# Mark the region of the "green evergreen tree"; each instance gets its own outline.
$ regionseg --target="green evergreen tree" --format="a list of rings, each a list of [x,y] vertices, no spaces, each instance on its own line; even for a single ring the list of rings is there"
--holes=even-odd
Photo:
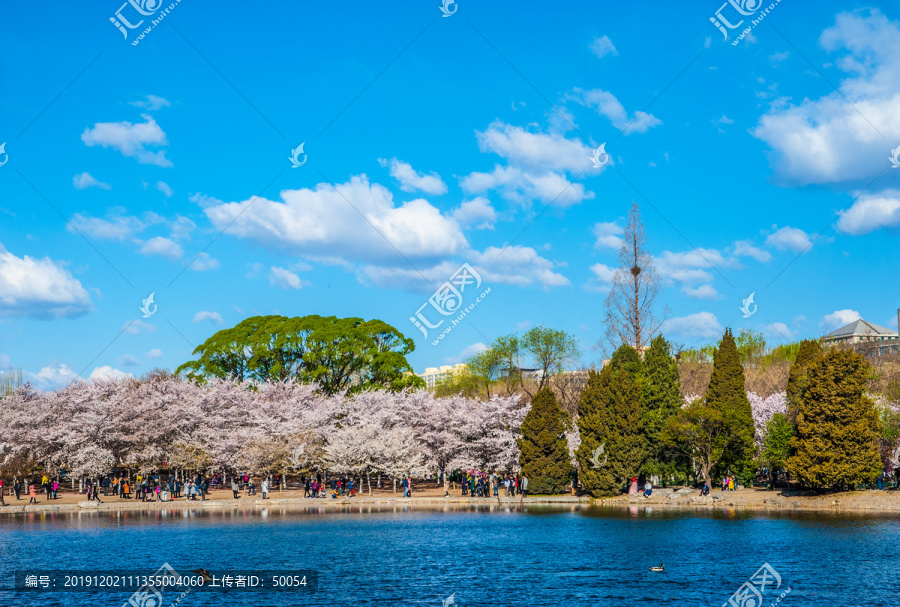
[[[569,457],[568,447],[563,420],[564,415],[553,393],[547,388],[542,388],[534,397],[521,427],[522,436],[518,440],[520,451],[520,463],[523,475],[529,479],[529,491],[535,493],[550,494],[561,493],[571,481],[573,470]]]
[[[632,347],[625,345],[617,349],[608,365],[599,374],[592,374],[579,402],[579,427],[582,443],[575,454],[580,468],[580,480],[587,491],[596,496],[617,494],[626,481],[639,473],[646,457],[646,444],[643,432],[644,424],[641,395],[640,357]]]
[[[817,340],[802,340],[796,358],[790,369],[786,389],[786,396],[788,403],[788,409],[791,413],[791,418],[795,417],[800,403],[800,399],[807,382],[807,370],[810,365],[824,355],[821,346]]]
[[[727,329],[715,352],[713,370],[705,397],[705,405],[720,413],[723,425],[723,451],[719,463],[720,473],[730,472],[735,475],[745,484],[749,483],[755,470],[755,448],[754,443],[755,431],[751,407],[746,393],[743,368],[731,329]]]
[[[591,370],[586,386],[579,399],[578,408],[578,426],[581,439],[581,443],[576,452],[579,471],[579,480],[586,491],[597,497],[603,495],[614,495],[617,491],[618,485],[608,466],[608,454],[606,448],[610,426],[611,411],[610,406],[609,382],[612,369],[608,364],[599,374]]]
[[[883,466],[876,442],[879,436],[878,415],[872,400],[865,395],[865,387],[871,371],[870,365],[862,356],[851,351],[831,350],[809,365],[806,372],[806,385],[801,395],[796,418],[796,433],[791,442],[793,455],[787,461],[788,468],[804,485],[814,487],[850,485],[859,481],[869,481],[877,477]]]
[[[643,470],[649,474],[654,474],[664,477],[675,473],[679,459],[661,439],[661,434],[669,418],[678,412],[682,404],[678,366],[670,351],[670,345],[661,334],[652,340],[650,348],[644,353],[642,374],[643,378],[641,387],[644,416],[644,430],[649,454]]]
[[[776,412],[766,425],[766,434],[760,459],[761,463],[768,468],[778,470],[785,467],[790,453],[790,446],[794,431],[794,427],[785,414]]]

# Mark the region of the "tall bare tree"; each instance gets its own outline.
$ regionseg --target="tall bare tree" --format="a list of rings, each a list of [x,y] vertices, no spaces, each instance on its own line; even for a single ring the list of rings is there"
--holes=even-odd
[[[638,204],[633,202],[623,237],[623,243],[619,253],[619,265],[613,278],[610,291],[605,302],[606,314],[606,342],[612,351],[622,344],[630,345],[640,352],[647,346],[665,319],[666,310],[658,317],[654,310],[660,291],[660,281],[652,262],[652,257],[646,249],[646,238]]]

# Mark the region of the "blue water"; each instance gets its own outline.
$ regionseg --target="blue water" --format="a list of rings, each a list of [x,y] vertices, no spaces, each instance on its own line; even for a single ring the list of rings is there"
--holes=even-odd
[[[789,607],[900,606],[897,572],[900,553],[900,519],[883,516],[776,515],[710,511],[563,509],[532,507],[516,510],[361,509],[339,512],[286,512],[273,507],[263,512],[202,510],[158,512],[96,512],[73,514],[6,516],[0,519],[0,584],[9,589],[16,569],[134,570],[153,574],[165,561],[177,570],[313,569],[319,572],[318,592],[291,594],[205,591],[187,594],[178,605],[186,607],[212,605],[268,606],[295,605],[440,605],[453,593],[455,605],[641,605],[648,604],[721,606],[766,562],[782,577],[781,588],[766,590],[762,606],[773,604],[784,590],[791,589],[778,605]],[[120,606],[132,592],[24,594],[6,590],[0,592],[0,605]],[[179,595],[167,590],[162,607],[169,605]],[[649,566],[665,563],[665,573],[650,573]],[[758,603],[745,601],[739,607],[759,607]]]

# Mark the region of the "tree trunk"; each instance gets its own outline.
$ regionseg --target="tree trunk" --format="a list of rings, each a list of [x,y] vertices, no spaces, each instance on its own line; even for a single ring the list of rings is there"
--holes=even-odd
[[[396,493],[396,488],[397,480],[395,476],[393,479],[393,493]]]
[[[367,479],[368,491],[370,498],[372,495],[371,476],[369,472],[367,472]]]

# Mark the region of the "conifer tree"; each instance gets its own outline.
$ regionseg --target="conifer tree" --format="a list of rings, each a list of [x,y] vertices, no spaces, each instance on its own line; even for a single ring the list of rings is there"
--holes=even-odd
[[[675,472],[677,458],[673,456],[671,449],[661,440],[661,434],[669,418],[677,413],[681,407],[680,381],[677,363],[670,353],[670,345],[661,334],[652,340],[650,348],[644,354],[642,371],[643,379],[641,387],[642,393],[642,404],[644,412],[644,428],[648,449],[648,457],[644,468],[647,473],[664,476]]]
[[[719,463],[721,468],[737,475],[746,484],[755,470],[754,460],[756,455],[754,442],[755,432],[751,406],[746,393],[743,368],[731,329],[727,329],[714,355],[714,366],[705,397],[706,406],[721,412],[725,432],[723,437],[726,441],[721,459]]]
[[[877,477],[882,467],[876,441],[878,437],[878,415],[873,402],[864,392],[870,372],[870,365],[862,356],[851,351],[831,350],[810,364],[806,372],[806,385],[800,397],[796,420],[797,431],[791,442],[793,454],[788,460],[788,468],[804,485],[815,487],[849,485],[858,481],[869,481]]]
[[[634,349],[626,345],[616,350],[609,363],[600,374],[592,374],[579,403],[579,426],[582,443],[576,453],[580,469],[580,479],[586,490],[596,496],[617,494],[627,479],[638,474],[646,456],[646,445],[643,433],[643,411],[641,405],[641,394],[640,357]],[[595,450],[602,446],[602,454]]]
[[[795,416],[800,403],[800,398],[806,386],[807,380],[807,370],[810,365],[823,356],[822,348],[817,340],[803,340],[800,345],[796,358],[790,369],[786,389],[786,393],[789,411]]]
[[[569,454],[563,421],[565,415],[560,408],[553,393],[547,388],[543,388],[536,394],[521,426],[522,436],[518,440],[520,451],[520,463],[523,475],[529,479],[529,492],[549,494],[561,493],[571,481],[573,469],[569,459]]]

